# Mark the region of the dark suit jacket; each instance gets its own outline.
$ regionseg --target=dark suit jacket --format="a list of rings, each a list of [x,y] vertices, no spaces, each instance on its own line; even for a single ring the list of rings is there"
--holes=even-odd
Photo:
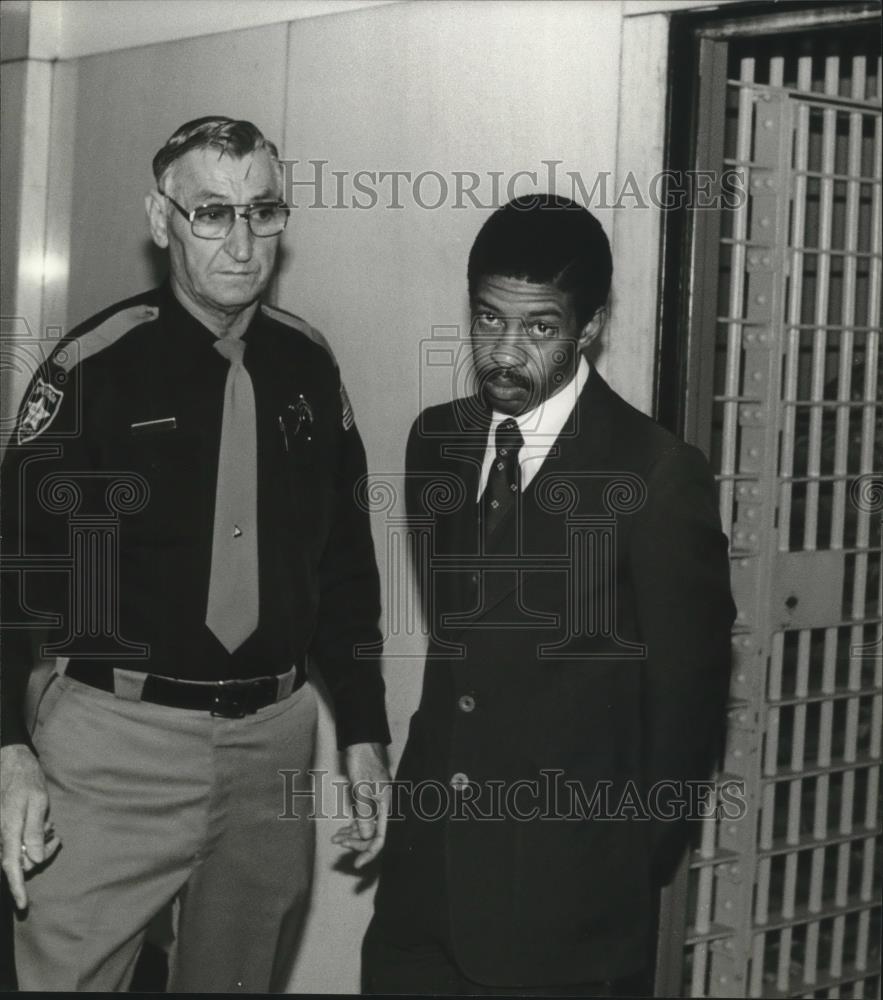
[[[397,775],[396,813],[390,825],[377,899],[377,918],[407,937],[438,925],[437,907],[447,907],[455,956],[466,976],[488,985],[536,987],[616,978],[636,972],[646,962],[654,886],[670,872],[686,842],[686,824],[652,819],[652,812],[678,812],[682,789],[667,783],[707,777],[720,743],[729,669],[729,634],[733,619],[726,538],[720,529],[713,479],[705,458],[626,403],[594,371],[551,453],[523,494],[520,510],[497,532],[482,557],[476,494],[490,416],[473,397],[426,410],[413,426],[407,454],[409,524],[418,542],[418,571],[431,633],[422,694]],[[415,813],[436,814],[442,788],[448,791],[448,816],[430,823]],[[520,537],[520,555],[506,563],[501,551]],[[452,791],[453,775],[466,775],[470,788]]]

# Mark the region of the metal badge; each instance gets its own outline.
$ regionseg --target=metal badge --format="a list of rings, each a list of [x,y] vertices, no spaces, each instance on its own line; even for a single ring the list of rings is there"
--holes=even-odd
[[[288,404],[285,416],[280,415],[278,419],[281,434],[285,450],[289,451],[289,435],[287,431],[291,430],[291,436],[296,437],[303,429],[306,434],[306,440],[311,441],[311,431],[314,418],[312,407],[302,394],[299,394],[297,402]]]

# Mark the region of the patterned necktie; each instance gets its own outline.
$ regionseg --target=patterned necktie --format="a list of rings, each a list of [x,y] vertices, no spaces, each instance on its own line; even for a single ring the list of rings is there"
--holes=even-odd
[[[517,423],[514,419],[509,418],[500,423],[495,434],[495,455],[491,466],[483,499],[484,530],[485,538],[489,538],[497,529],[518,501],[520,492],[520,467],[518,456],[524,440]]]
[[[258,623],[257,454],[255,403],[252,381],[243,364],[244,345],[240,339],[221,338],[213,345],[231,364],[226,378],[218,467],[212,551],[206,624],[228,651],[232,652],[254,631]]]

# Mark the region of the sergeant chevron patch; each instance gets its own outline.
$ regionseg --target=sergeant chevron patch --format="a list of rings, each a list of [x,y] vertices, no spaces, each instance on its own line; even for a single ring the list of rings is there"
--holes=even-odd
[[[340,389],[342,408],[342,421],[344,429],[348,431],[354,426],[354,413],[346,390],[343,382],[340,383]]]

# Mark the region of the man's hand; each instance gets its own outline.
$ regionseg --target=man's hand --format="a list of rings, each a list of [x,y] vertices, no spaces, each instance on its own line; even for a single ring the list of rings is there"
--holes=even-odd
[[[28,906],[24,875],[36,866],[43,863],[53,856],[60,844],[47,819],[49,803],[44,776],[36,757],[28,747],[22,744],[13,744],[0,749],[0,849],[2,853],[2,868],[7,877],[15,904],[20,910]]]
[[[391,797],[391,780],[385,760],[385,749],[378,743],[359,743],[345,748],[345,763],[353,800],[355,820],[333,835],[332,842],[358,853],[354,864],[356,868],[362,868],[378,855],[384,844]]]

